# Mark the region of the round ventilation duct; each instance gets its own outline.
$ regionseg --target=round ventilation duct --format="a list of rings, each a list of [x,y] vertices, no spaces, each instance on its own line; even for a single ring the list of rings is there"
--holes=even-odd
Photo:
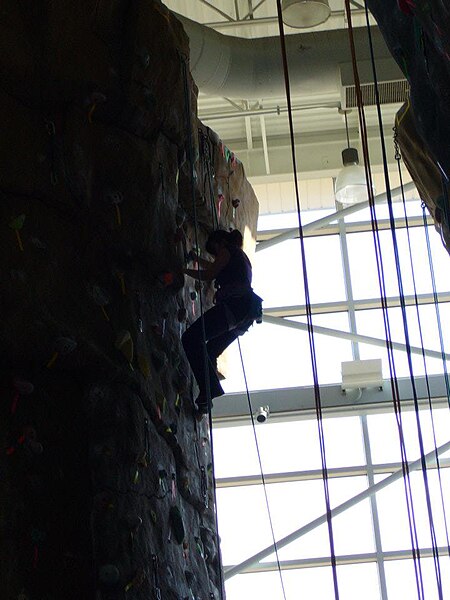
[[[329,18],[331,11],[328,0],[283,0],[282,5],[283,22],[287,25],[293,28],[311,28],[324,22]]]

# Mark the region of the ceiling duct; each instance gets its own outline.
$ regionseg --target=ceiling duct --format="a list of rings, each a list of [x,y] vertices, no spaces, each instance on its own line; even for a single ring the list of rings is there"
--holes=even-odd
[[[285,88],[279,38],[275,37],[247,39],[224,35],[212,29],[176,14],[190,39],[190,68],[195,81],[201,92],[209,95],[245,99],[264,99],[284,96]],[[293,95],[326,102],[343,102],[343,86],[350,86],[354,80],[347,81],[351,70],[348,34],[346,29],[286,35],[286,42],[291,88]],[[372,28],[372,35],[375,57],[377,61],[377,75],[380,82],[402,80],[402,75],[384,42],[378,28]],[[358,60],[369,65],[370,57],[366,29],[355,29],[354,34]],[[371,70],[361,76],[362,83],[372,83]]]

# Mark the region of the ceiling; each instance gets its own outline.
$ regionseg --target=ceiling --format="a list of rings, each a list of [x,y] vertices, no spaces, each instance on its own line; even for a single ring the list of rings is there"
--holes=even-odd
[[[289,136],[286,96],[251,99],[238,97],[212,96],[202,93],[200,88],[199,105],[199,116],[202,121],[217,132],[226,145],[236,153],[245,166],[247,177],[255,184],[292,179],[292,163]],[[292,104],[295,108],[293,114],[299,179],[329,178],[335,176],[342,165],[340,152],[346,145],[345,119],[339,108],[344,106],[340,98],[331,101],[312,89],[306,90],[293,86]],[[163,0],[170,10],[213,29],[223,35],[249,39],[278,36],[277,8],[275,0]],[[393,156],[392,129],[396,112],[401,104],[395,95],[404,95],[406,86],[402,82],[402,90],[395,89],[392,95],[389,89],[382,108],[385,133],[390,161],[394,162]],[[285,27],[285,35],[294,34],[347,29],[343,0],[328,0],[333,13],[327,22],[313,29],[301,30]],[[380,137],[376,106],[366,106],[366,119],[368,127],[371,161],[375,171],[381,168]],[[360,147],[357,109],[347,113],[350,141],[353,146]],[[353,27],[365,27],[366,19],[363,7],[356,0],[352,0]],[[350,49],[347,57],[350,64]],[[330,197],[330,205],[335,200]]]

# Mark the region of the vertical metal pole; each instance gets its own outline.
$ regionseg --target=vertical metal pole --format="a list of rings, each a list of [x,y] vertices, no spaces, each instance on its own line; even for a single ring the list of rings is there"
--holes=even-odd
[[[341,216],[338,221],[342,263],[343,267],[345,289],[348,308],[349,325],[351,333],[357,334],[356,314],[352,286],[346,231],[345,219]],[[370,496],[372,522],[377,560],[379,586],[382,600],[388,600],[386,578],[382,549],[381,535],[376,495]],[[369,486],[373,486],[375,482],[368,427],[366,415],[360,415],[360,421],[362,430],[363,438],[365,459],[367,467],[367,477]],[[357,341],[352,341],[352,353],[355,360],[360,359],[359,344]],[[336,202],[337,210],[342,210],[343,207],[341,203]]]
[[[239,8],[238,4],[238,0],[234,0],[235,11],[236,21],[239,21],[240,19]]]

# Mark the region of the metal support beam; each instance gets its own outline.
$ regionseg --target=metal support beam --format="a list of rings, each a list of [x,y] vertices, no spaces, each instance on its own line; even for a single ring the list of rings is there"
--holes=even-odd
[[[319,480],[323,479],[323,473],[322,469],[315,469],[306,471],[293,471],[281,473],[264,474],[264,480],[266,484],[272,484]],[[254,475],[250,475],[222,478],[216,479],[216,485],[218,489],[235,487],[243,487],[263,484],[261,474]],[[354,466],[333,468],[327,469],[327,474],[330,479],[335,478],[356,477],[367,476],[368,469],[368,465],[361,465],[359,466]],[[380,475],[391,474],[402,468],[401,462],[387,463],[372,464],[371,469],[374,475]],[[441,458],[439,462],[439,468],[450,468],[450,458]],[[437,469],[437,460],[432,460],[428,465],[428,469]]]
[[[401,469],[388,477],[339,505],[331,510],[331,518],[335,517],[375,494],[403,477],[403,470]],[[239,564],[227,569],[224,574],[225,581],[236,575],[243,572],[272,554],[274,551],[274,545],[271,545],[249,558]],[[327,522],[328,516],[326,512],[319,517],[283,538],[276,543],[278,550],[288,545],[323,524]],[[450,441],[437,448],[423,456],[423,460],[427,464],[438,456],[450,450]],[[422,467],[422,457],[408,464],[410,472],[418,469]]]
[[[313,325],[313,329],[314,333],[333,337],[350,341],[355,341],[380,347],[386,348],[386,340],[379,338],[357,334],[320,326]],[[277,317],[270,317],[264,314],[263,321],[273,325],[277,325],[304,331],[308,331],[308,324]],[[413,354],[422,355],[442,360],[443,357],[441,352],[423,348],[412,346],[409,349]],[[396,350],[404,351],[408,350],[406,344],[395,342],[391,342],[392,348]],[[450,361],[450,354],[444,354],[445,360]]]
[[[369,200],[350,206],[340,211],[335,212],[303,226],[303,233],[313,231],[325,226],[338,219],[357,212],[366,208],[369,206]],[[290,239],[298,237],[299,233],[297,227],[278,236],[260,243],[256,247],[256,252],[263,250]],[[385,192],[374,197],[374,203],[379,204],[387,202],[387,193]],[[391,190],[391,197],[401,196],[402,192],[402,187],[399,187]],[[415,189],[415,184],[411,182],[403,186],[403,190],[406,193]]]
[[[229,21],[233,23],[237,22],[229,15],[212,4],[206,0],[199,0],[201,3],[207,6],[225,18]]]
[[[395,221],[396,230],[408,227],[409,229],[414,228],[423,227],[423,216],[414,216],[416,217],[402,218],[397,218]],[[353,233],[372,232],[372,225],[370,220],[346,223],[346,234]],[[311,231],[304,231],[304,237],[312,237],[320,235],[339,235],[339,226],[336,224],[330,224],[320,228],[319,230]],[[288,231],[296,230],[298,235],[298,227],[294,228],[290,227],[281,229],[263,230],[257,232],[257,241],[261,242],[272,238]],[[390,219],[379,219],[377,223],[379,231],[386,230],[390,230],[391,224]],[[433,227],[434,223],[432,216],[428,214],[427,219],[427,224]],[[416,202],[421,202],[417,198]]]
[[[201,112],[200,115],[202,121],[205,122],[229,119],[240,118],[248,116],[275,115],[275,114],[280,115],[288,112],[288,108],[284,106],[278,106],[270,108],[257,108],[244,110],[240,108],[235,112],[230,111],[226,112],[222,111],[213,113]],[[291,111],[294,112],[307,110],[324,109],[335,109],[340,107],[340,103],[336,102],[319,102],[321,103],[313,104],[297,105],[292,107]]]
[[[281,307],[271,307],[263,310],[266,316],[277,317],[291,317],[304,316],[307,314],[306,305],[292,305]],[[318,303],[311,306],[311,314],[327,314],[341,312],[346,312],[349,308],[347,301],[336,301],[338,302]],[[406,306],[427,305],[435,303],[434,294],[429,294],[421,294],[416,297],[412,295],[405,296],[404,301]],[[353,304],[356,311],[365,310],[382,309],[382,303],[380,298],[355,300],[354,299]],[[388,308],[401,307],[400,296],[386,298],[386,304]],[[450,302],[450,292],[442,292],[438,294],[438,304]]]
[[[267,134],[266,135],[265,117],[261,114],[260,119],[260,120],[262,140],[264,155],[266,174],[269,175],[270,173],[270,167],[268,151]]]
[[[294,570],[306,568],[328,567],[331,566],[331,557],[320,557],[314,558],[280,561],[280,563],[274,562],[265,562],[249,568],[244,572],[248,574],[252,573],[271,572],[277,571],[281,567],[282,570]],[[378,555],[375,553],[360,553],[362,554],[340,555],[336,556],[336,563],[338,566],[359,564],[375,562]],[[411,560],[414,558],[412,549],[381,552],[383,561]],[[432,548],[420,548],[420,558],[432,558],[436,550]],[[442,546],[437,548],[439,555],[444,556],[448,554],[448,546]]]

